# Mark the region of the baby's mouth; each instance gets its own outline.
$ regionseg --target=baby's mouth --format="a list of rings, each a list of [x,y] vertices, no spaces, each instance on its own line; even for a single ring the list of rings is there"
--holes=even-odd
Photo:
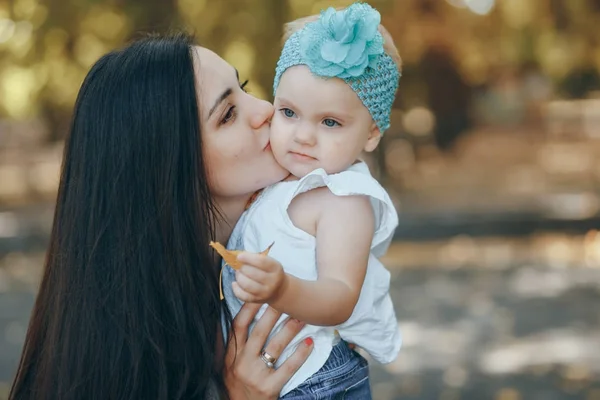
[[[292,155],[298,158],[300,158],[304,160],[315,160],[317,159],[309,155],[303,153],[297,152],[292,152],[294,151],[290,152]]]

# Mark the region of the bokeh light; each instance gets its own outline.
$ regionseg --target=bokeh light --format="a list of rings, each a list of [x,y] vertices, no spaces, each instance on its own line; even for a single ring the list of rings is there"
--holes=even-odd
[[[518,400],[566,396],[600,400],[600,355],[589,349],[600,348],[600,329],[597,307],[600,301],[600,46],[597,30],[600,11],[596,1],[504,0],[373,0],[403,59],[403,73],[391,123],[376,151],[364,155],[369,168],[389,193],[400,217],[396,236],[382,262],[390,269],[391,288],[405,345],[398,360],[384,367],[371,362],[374,399],[413,398],[462,399],[475,392],[475,399]],[[249,79],[250,94],[269,100],[284,23],[328,8],[348,6],[353,0],[246,0],[238,3],[191,0],[133,2],[0,0],[0,364],[0,400],[7,398],[11,368],[15,365],[41,274],[59,180],[62,151],[76,95],[89,68],[103,54],[146,32],[181,28],[195,33],[198,43],[215,51],[238,69],[242,80]]]

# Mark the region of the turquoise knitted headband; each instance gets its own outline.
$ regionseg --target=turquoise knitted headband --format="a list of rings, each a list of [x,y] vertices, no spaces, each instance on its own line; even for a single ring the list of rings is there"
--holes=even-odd
[[[337,11],[331,7],[321,14],[318,20],[307,24],[304,28],[292,34],[285,44],[277,64],[273,90],[275,94],[282,75],[289,67],[306,64],[314,75],[326,78],[337,77],[345,81],[354,91],[368,110],[382,134],[390,127],[390,115],[400,77],[397,66],[390,56],[385,53],[383,47],[384,40],[378,29],[380,22],[380,13],[366,3],[355,3],[342,11]]]

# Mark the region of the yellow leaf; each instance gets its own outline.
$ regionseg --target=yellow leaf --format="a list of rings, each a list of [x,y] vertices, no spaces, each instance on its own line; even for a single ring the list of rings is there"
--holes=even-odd
[[[211,241],[209,244],[212,248],[216,250],[218,254],[222,257],[226,264],[230,265],[235,270],[239,269],[243,264],[237,260],[237,256],[243,251],[237,250],[228,250],[222,245],[218,242]],[[222,290],[222,268],[221,270],[219,280],[220,295],[220,299],[223,300],[224,296]],[[267,256],[274,243],[274,242],[259,254]]]

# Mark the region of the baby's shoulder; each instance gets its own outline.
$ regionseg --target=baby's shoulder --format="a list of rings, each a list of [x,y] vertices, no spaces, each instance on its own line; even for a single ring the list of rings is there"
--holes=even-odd
[[[295,208],[298,213],[309,212],[317,218],[321,213],[326,212],[342,211],[349,212],[361,212],[370,210],[371,206],[369,198],[363,195],[339,195],[331,191],[328,186],[316,188],[299,194],[291,201],[290,208]]]
[[[288,213],[294,222],[300,219],[305,220],[315,221],[321,209],[332,201],[335,196],[331,193],[327,187],[320,187],[297,194],[291,201],[288,208]]]

